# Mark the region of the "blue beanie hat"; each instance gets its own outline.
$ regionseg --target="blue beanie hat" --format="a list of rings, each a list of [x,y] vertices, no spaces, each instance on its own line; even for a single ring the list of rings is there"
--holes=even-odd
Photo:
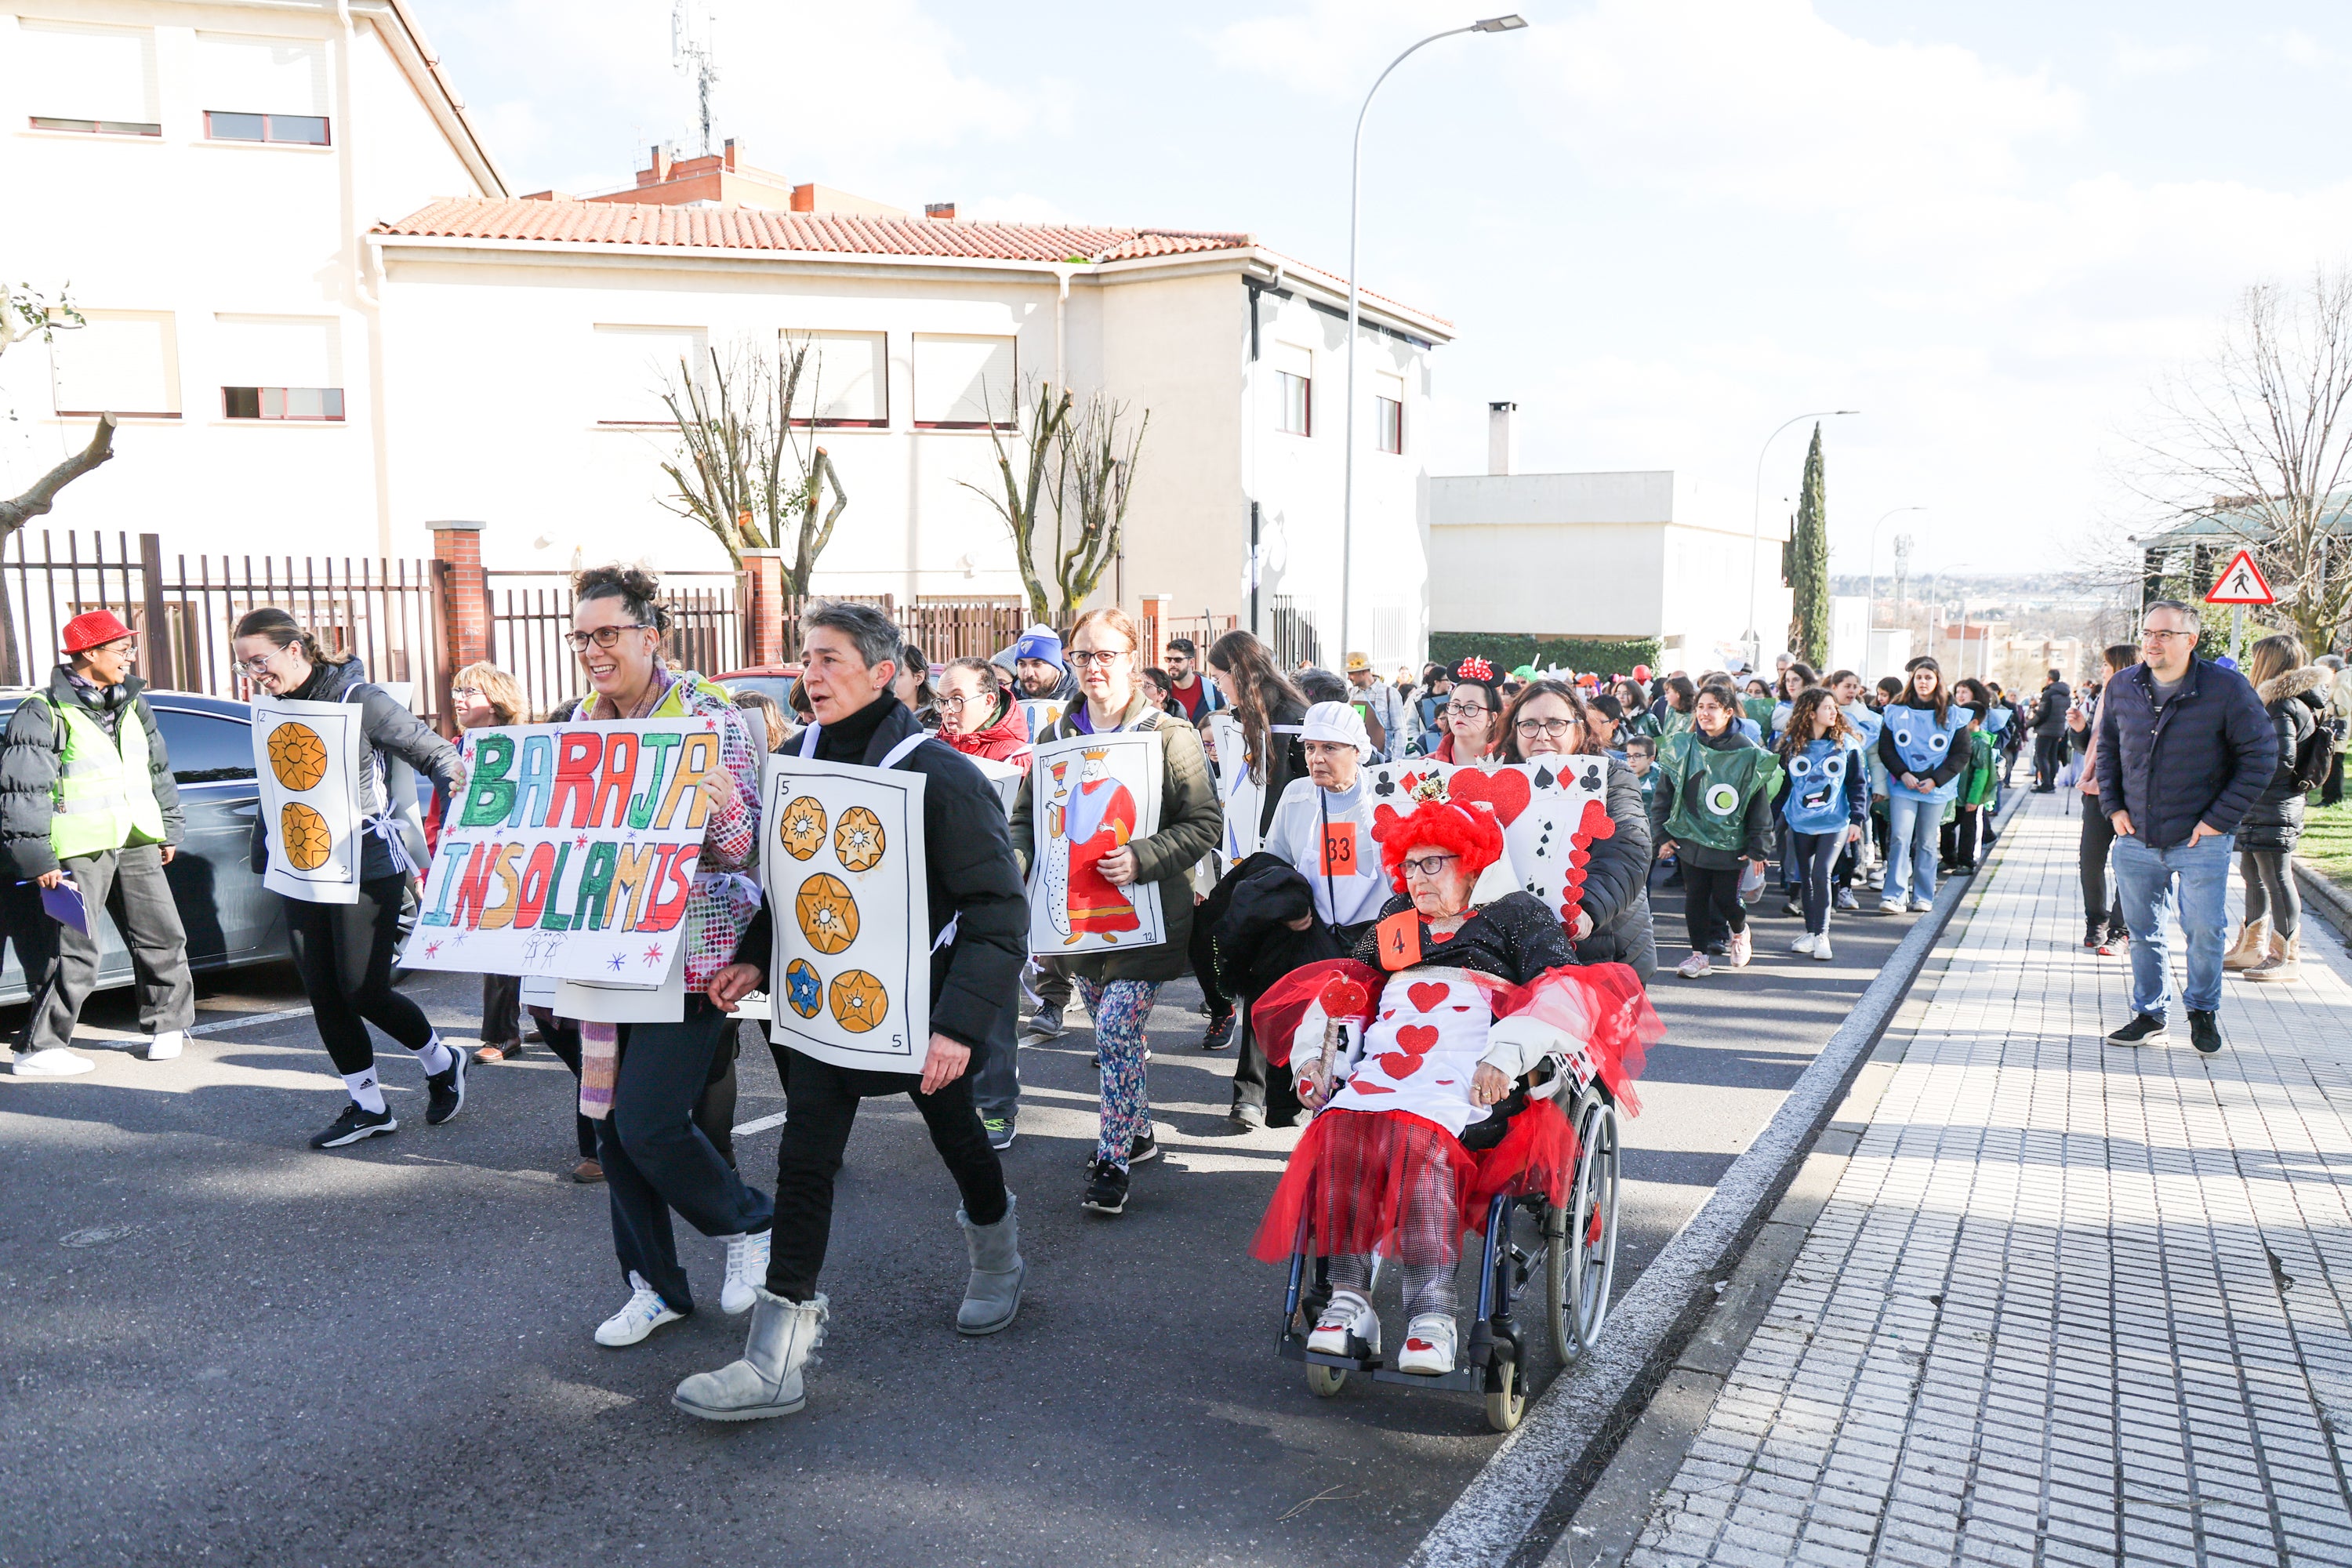
[[[1016,658],[1022,659],[1041,659],[1059,668],[1066,668],[1062,642],[1057,633],[1048,626],[1040,624],[1031,626],[1023,632],[1013,647]]]

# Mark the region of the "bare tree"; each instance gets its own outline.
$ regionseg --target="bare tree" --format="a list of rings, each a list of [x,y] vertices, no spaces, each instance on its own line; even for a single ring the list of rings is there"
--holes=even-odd
[[[1043,623],[1065,621],[1091,595],[1119,552],[1134,470],[1150,417],[1146,409],[1130,422],[1130,408],[1100,391],[1091,392],[1081,405],[1068,389],[1033,381],[1011,422],[990,422],[1002,493],[966,483],[990,503],[1009,530],[1033,617]],[[1039,533],[1048,510],[1051,514],[1050,545]],[[1051,584],[1040,573],[1040,552]]]
[[[2267,282],[2246,289],[2209,359],[2174,373],[2156,387],[2150,429],[2134,443],[2133,489],[2175,520],[2211,516],[2232,531],[2219,542],[2252,549],[2278,599],[2277,614],[2292,623],[2314,653],[2336,646],[2352,616],[2352,529],[2347,528],[2347,482],[2352,482],[2352,270],[2319,268],[2301,289]]]
[[[727,359],[709,350],[709,374],[683,359],[661,395],[678,428],[678,451],[662,465],[675,492],[662,503],[678,515],[698,521],[717,537],[740,569],[745,549],[793,549],[793,558],[786,573],[788,591],[796,596],[808,593],[810,577],[849,498],[825,447],[814,444],[814,421],[793,416],[807,381],[807,407],[814,408],[818,381],[805,342],[780,342],[773,355],[746,343]]]
[[[983,409],[1003,493],[959,480],[988,502],[1009,530],[1032,617],[1038,623],[1053,624],[1055,609],[1036,568],[1036,531],[1041,501],[1054,510],[1055,560],[1061,555],[1061,508],[1055,455],[1071,416],[1073,399],[1069,392],[1034,379],[1007,412],[1015,415],[1011,422],[1001,422],[983,394]]]
[[[68,483],[110,459],[117,421],[111,412],[100,414],[90,441],[82,450],[55,466],[30,488],[12,500],[0,500],[0,546],[33,518],[49,513],[58,491]],[[0,355],[17,342],[37,337],[44,342],[53,341],[55,332],[79,329],[87,323],[64,290],[52,301],[26,283],[12,288],[0,283]],[[4,589],[0,589],[0,684],[19,684],[23,679],[11,605]]]

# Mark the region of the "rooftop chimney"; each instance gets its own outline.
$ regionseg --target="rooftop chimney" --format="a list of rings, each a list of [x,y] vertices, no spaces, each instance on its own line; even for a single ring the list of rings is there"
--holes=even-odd
[[[1489,403],[1489,435],[1488,472],[1490,476],[1507,476],[1515,473],[1517,452],[1515,417],[1517,404],[1506,400]]]
[[[952,220],[956,218],[956,204],[951,201],[940,203],[928,203],[925,206],[925,216],[929,219]]]
[[[723,143],[722,163],[725,169],[731,172],[737,168],[736,144],[734,138],[726,138]]]

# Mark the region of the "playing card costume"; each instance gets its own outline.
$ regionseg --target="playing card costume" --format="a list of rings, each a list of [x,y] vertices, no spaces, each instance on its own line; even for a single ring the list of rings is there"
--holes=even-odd
[[[1433,779],[1410,816],[1381,806],[1374,831],[1391,882],[1402,889],[1407,855],[1443,850],[1476,877],[1460,928],[1442,937],[1401,891],[1351,957],[1307,966],[1269,988],[1252,1013],[1270,1056],[1299,1071],[1326,1059],[1335,1089],[1295,1149],[1252,1247],[1265,1261],[1290,1258],[1305,1226],[1306,1249],[1327,1258],[1334,1299],[1317,1331],[1378,1341],[1369,1302],[1373,1251],[1401,1262],[1412,1326],[1398,1364],[1404,1371],[1453,1371],[1454,1275],[1464,1229],[1482,1226],[1488,1200],[1498,1193],[1542,1190],[1564,1206],[1576,1159],[1576,1134],[1550,1100],[1529,1100],[1523,1080],[1547,1063],[1583,1083],[1597,1079],[1630,1110],[1645,1047],[1664,1032],[1635,976],[1622,964],[1577,966],[1558,917],[1513,883],[1500,825],[1486,805],[1449,801]],[[1481,1065],[1496,1068],[1514,1088],[1492,1108],[1475,1102],[1471,1086]]]

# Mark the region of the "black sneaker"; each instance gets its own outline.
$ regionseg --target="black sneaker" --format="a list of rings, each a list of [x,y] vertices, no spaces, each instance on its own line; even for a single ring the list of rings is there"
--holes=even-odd
[[[2206,1055],[2218,1054],[2223,1047],[2223,1039],[2218,1025],[2217,1011],[2189,1009],[2189,1016],[2192,1043],[2197,1050]]]
[[[2104,919],[2094,919],[2087,921],[2082,945],[2087,950],[2095,950],[2103,945],[2106,936],[2106,927]]]
[[[465,1100],[465,1083],[468,1063],[467,1054],[461,1051],[451,1050],[452,1065],[441,1073],[427,1075],[429,1100],[425,1117],[428,1125],[439,1125],[452,1119],[462,1110]]]
[[[1122,1212],[1129,1190],[1129,1174],[1109,1160],[1098,1158],[1090,1163],[1088,1181],[1081,1200],[1082,1207],[1099,1214],[1115,1216]]]
[[[1041,1005],[1033,1016],[1024,1032],[1027,1038],[1041,1041],[1057,1038],[1063,1035],[1066,1026],[1063,1008]]]
[[[1131,1141],[1129,1163],[1129,1168],[1158,1159],[1162,1152],[1150,1130],[1136,1135]]]
[[[1229,1006],[1208,1020],[1201,1044],[1202,1050],[1213,1052],[1226,1048],[1232,1042],[1236,1026],[1236,1012]]]
[[[1791,892],[1785,897],[1782,909],[1783,916],[1801,917],[1803,912],[1801,895]]]
[[[1017,1133],[1014,1122],[1009,1119],[982,1117],[982,1123],[991,1147],[999,1151],[1011,1148]]]
[[[335,1121],[310,1140],[310,1146],[315,1150],[339,1148],[375,1136],[392,1133],[397,1130],[397,1121],[390,1111],[369,1112],[354,1102],[349,1102]]]
[[[2138,1013],[2129,1023],[2106,1036],[2106,1043],[2127,1046],[2137,1046],[2165,1043],[2168,1038],[2167,1021],[2161,1017]]]

